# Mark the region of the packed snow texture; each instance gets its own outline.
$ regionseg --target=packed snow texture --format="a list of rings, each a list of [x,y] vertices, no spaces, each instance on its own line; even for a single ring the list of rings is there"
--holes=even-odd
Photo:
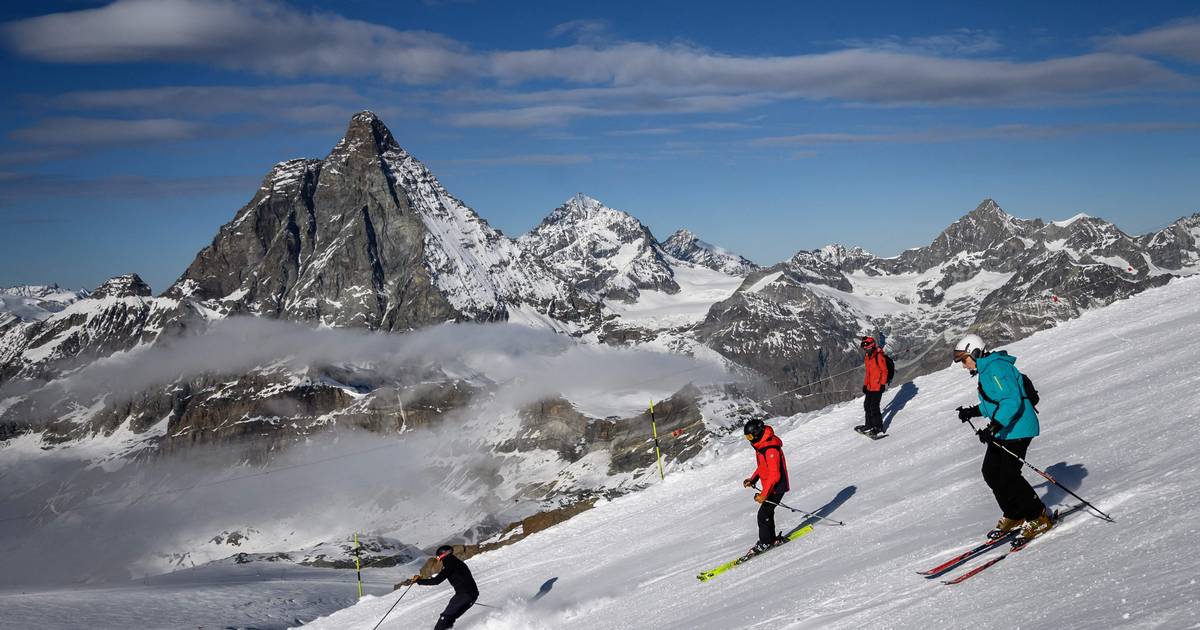
[[[737,437],[709,448],[705,466],[672,474],[659,486],[617,499],[513,545],[469,560],[488,608],[475,607],[455,626],[464,630],[680,628],[1028,628],[1196,627],[1200,622],[1200,560],[1190,550],[1200,506],[1200,462],[1195,459],[1200,379],[1191,359],[1200,348],[1200,278],[1185,278],[1066,323],[1007,347],[1041,392],[1042,433],[1029,451],[1030,460],[1117,518],[1115,524],[1078,512],[1029,548],[963,585],[948,587],[915,574],[980,541],[999,513],[978,471],[984,448],[957,418],[953,408],[976,403],[975,382],[959,365],[901,385],[884,396],[888,439],[869,442],[850,430],[863,416],[857,401],[772,422],[784,438],[793,487],[784,502],[846,521],[845,528],[818,524],[813,534],[704,584],[694,578],[698,572],[735,557],[753,543],[756,506],[740,482],[753,470],[753,452]],[[449,597],[449,588],[415,587],[380,628],[418,628],[432,624]],[[400,594],[368,600],[305,627],[320,629],[373,628]],[[1050,506],[1076,505],[1066,493],[1028,472],[1027,476]],[[781,509],[778,522],[785,531],[806,521]],[[533,598],[553,578],[548,594]]]

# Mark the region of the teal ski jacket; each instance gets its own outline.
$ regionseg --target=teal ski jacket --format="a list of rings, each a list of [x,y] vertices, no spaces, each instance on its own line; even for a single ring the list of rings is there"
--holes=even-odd
[[[976,361],[979,387],[980,413],[1001,425],[996,438],[1003,440],[1012,440],[1036,437],[1041,431],[1036,411],[1024,392],[1022,375],[1015,367],[1016,358],[1003,351],[997,351],[981,357]]]

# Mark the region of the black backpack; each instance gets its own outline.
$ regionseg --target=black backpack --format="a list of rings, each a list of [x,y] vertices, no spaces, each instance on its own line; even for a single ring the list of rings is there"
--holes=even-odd
[[[1023,381],[1023,389],[1025,393],[1025,398],[1030,401],[1036,412],[1040,399],[1040,394],[1027,374],[1022,373]]]
[[[890,385],[894,377],[895,373],[895,366],[894,362],[891,357],[885,354],[884,356],[886,364],[887,377],[886,382]]]
[[[1037,413],[1037,406],[1040,402],[1040,395],[1029,376],[1022,372],[1022,384],[1023,394],[1022,398],[1030,401]],[[981,396],[990,403],[995,404],[997,403],[987,396],[980,383],[978,390]]]

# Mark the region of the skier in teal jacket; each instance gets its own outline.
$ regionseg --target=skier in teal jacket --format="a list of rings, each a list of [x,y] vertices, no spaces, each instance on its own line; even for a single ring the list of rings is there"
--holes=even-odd
[[[975,361],[975,369],[978,373],[979,412],[1000,426],[994,433],[996,438],[1006,441],[1037,437],[1041,430],[1035,407],[1025,395],[1022,375],[1015,367],[1016,358],[1003,351],[998,351],[983,355]]]
[[[1019,528],[1021,538],[1032,539],[1054,526],[1050,513],[1023,475],[1021,458],[1025,457],[1033,438],[1040,434],[1040,425],[1037,413],[1025,390],[1025,379],[1015,366],[1016,358],[1003,351],[988,352],[982,339],[972,334],[963,338],[955,348],[953,361],[960,362],[973,375],[978,377],[979,405],[958,409],[959,417],[963,422],[982,416],[989,418],[989,425],[977,431],[980,441],[987,445],[981,472],[987,484],[992,491],[1002,512],[1002,516],[988,537],[996,538],[1005,536]]]

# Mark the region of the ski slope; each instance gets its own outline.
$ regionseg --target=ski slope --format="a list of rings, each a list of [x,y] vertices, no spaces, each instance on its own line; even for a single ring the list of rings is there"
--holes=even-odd
[[[884,397],[890,437],[870,442],[850,429],[863,418],[859,400],[773,422],[785,442],[793,487],[784,502],[846,521],[845,528],[818,524],[812,534],[703,584],[694,575],[734,557],[754,543],[756,506],[740,482],[753,470],[753,452],[737,435],[713,448],[688,470],[671,469],[662,484],[612,501],[514,545],[467,560],[480,584],[481,602],[497,608],[474,607],[455,626],[464,630],[774,628],[1037,628],[1200,628],[1200,557],[1194,548],[1200,513],[1200,411],[1200,278],[1185,278],[1066,323],[1008,347],[1041,391],[1042,436],[1034,441],[1028,457],[1116,518],[1115,524],[1078,512],[1026,549],[962,585],[947,587],[914,574],[979,541],[999,513],[978,472],[984,449],[952,410],[976,400],[974,380],[958,365],[896,388]],[[445,586],[413,588],[380,628],[431,628],[451,593]],[[371,598],[304,627],[316,629],[372,628],[401,593]],[[1052,507],[1074,505],[1074,500],[1029,472],[1027,476]],[[781,510],[777,521],[785,530],[801,525],[804,519]],[[530,599],[551,579],[549,592],[535,602]]]

